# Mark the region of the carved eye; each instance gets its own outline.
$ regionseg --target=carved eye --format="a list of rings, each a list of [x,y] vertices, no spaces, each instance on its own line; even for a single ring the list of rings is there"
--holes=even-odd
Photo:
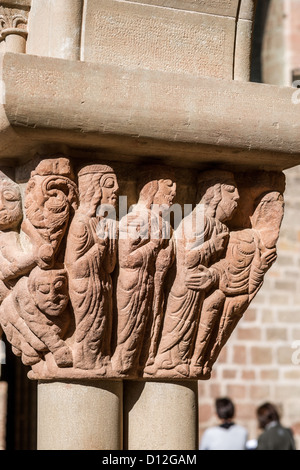
[[[3,194],[4,198],[8,201],[17,201],[19,199],[17,195],[14,192],[10,191],[4,191]]]
[[[235,190],[236,189],[235,186],[231,185],[228,185],[224,184],[224,189],[229,192],[233,193]]]
[[[112,178],[111,177],[107,178],[104,182],[104,187],[107,188],[113,188],[115,184],[115,180]]]
[[[64,283],[63,280],[59,280],[55,282],[55,289],[59,289],[63,287]]]
[[[38,290],[43,294],[49,294],[50,292],[50,285],[48,284],[41,284],[38,286]]]

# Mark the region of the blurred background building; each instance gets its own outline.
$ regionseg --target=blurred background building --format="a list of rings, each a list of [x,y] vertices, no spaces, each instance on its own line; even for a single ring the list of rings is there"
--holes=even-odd
[[[205,428],[218,422],[215,417],[214,404],[215,397],[228,396],[236,403],[236,422],[247,426],[251,438],[256,438],[260,432],[257,426],[256,415],[256,408],[265,401],[271,401],[277,405],[281,413],[282,423],[293,428],[297,443],[297,448],[300,449],[300,257],[300,168],[296,167],[285,172],[287,180],[287,187],[285,195],[285,214],[278,244],[278,259],[272,269],[267,273],[263,287],[245,314],[214,367],[213,378],[207,382],[199,382],[199,410],[200,438]],[[254,33],[251,81],[272,84],[279,86],[300,86],[300,45],[300,0],[258,0]],[[300,106],[300,91],[295,90],[295,103],[290,106]]]
[[[293,428],[300,450],[300,383],[300,166],[286,172],[287,182],[285,215],[278,245],[278,261],[267,274],[264,285],[227,344],[214,368],[212,380],[199,383],[199,438],[207,427],[217,422],[214,409],[214,398],[228,395],[236,404],[236,421],[248,428],[251,438],[256,438],[259,432],[255,414],[256,408],[265,401],[271,401],[278,405],[284,424]],[[254,36],[251,81],[286,86],[296,86],[300,76],[300,0],[258,0]],[[0,449],[15,450],[34,450],[36,446],[36,382],[27,380],[27,368],[12,354],[9,345],[5,351],[2,343],[0,355],[1,370],[0,381]],[[274,121],[274,126],[280,125]]]

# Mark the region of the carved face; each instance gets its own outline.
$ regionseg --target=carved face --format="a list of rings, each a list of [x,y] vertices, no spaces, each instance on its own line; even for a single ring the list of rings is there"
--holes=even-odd
[[[116,207],[119,188],[117,181],[116,175],[113,173],[107,173],[109,174],[105,174],[101,177],[100,184],[102,192],[101,203],[102,204],[109,204],[113,206],[114,207]]]
[[[22,211],[21,196],[20,191],[17,185],[7,179],[1,179],[0,182],[0,230],[14,229],[18,226],[21,221],[22,217]]]
[[[239,197],[239,193],[233,181],[229,183],[225,183],[221,184],[221,200],[218,205],[216,212],[216,218],[222,222],[227,221],[231,219],[234,213],[237,208]]]
[[[34,298],[35,303],[42,312],[50,316],[59,316],[65,309],[69,300],[68,291],[68,286],[67,277],[64,271],[55,271],[53,270],[45,271],[38,269],[33,276],[31,287],[32,294]]]
[[[153,200],[153,204],[156,204],[160,206],[165,206],[168,208],[172,205],[174,197],[175,197],[176,193],[176,183],[174,182],[170,179],[161,179],[163,180],[158,180],[158,189],[155,195]]]

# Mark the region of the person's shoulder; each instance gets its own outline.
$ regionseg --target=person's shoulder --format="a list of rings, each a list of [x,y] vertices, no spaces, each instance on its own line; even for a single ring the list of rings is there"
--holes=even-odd
[[[213,426],[209,427],[205,430],[203,435],[207,436],[217,433],[215,432],[220,432],[221,429],[220,426]]]
[[[242,430],[247,431],[246,427],[245,427],[242,425],[238,424],[234,424],[234,426],[237,430],[238,429]]]
[[[232,430],[235,432],[238,432],[245,435],[248,435],[248,430],[243,426],[238,424],[234,424],[234,426],[232,426]]]

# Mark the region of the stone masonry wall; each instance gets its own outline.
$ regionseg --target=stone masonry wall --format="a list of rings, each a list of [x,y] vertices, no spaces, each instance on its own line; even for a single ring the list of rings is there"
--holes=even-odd
[[[256,408],[265,401],[270,401],[276,404],[280,410],[283,424],[293,428],[297,443],[297,448],[300,449],[300,263],[300,166],[285,172],[287,179],[287,187],[285,195],[285,213],[278,245],[278,259],[272,269],[267,273],[263,287],[245,314],[214,367],[213,378],[207,382],[199,382],[199,409],[200,439],[205,427],[218,423],[214,410],[214,399],[220,396],[229,396],[236,403],[236,421],[249,429],[249,438],[256,438],[261,431],[257,427]],[[300,67],[300,0],[275,0],[268,2],[264,0],[260,3],[269,3],[267,19],[263,39],[264,48],[262,74],[265,82],[283,86],[292,86],[292,71]]]
[[[299,403],[300,387],[300,240],[300,193],[298,189],[300,182],[300,167],[287,171],[286,211],[278,246],[278,260],[266,276],[264,285],[224,349],[215,368],[212,379],[207,382],[199,382],[199,403],[200,437],[205,428],[218,422],[214,412],[214,399],[220,396],[230,396],[236,404],[236,422],[247,426],[251,438],[256,438],[258,434],[255,412],[257,407],[265,401],[271,401],[278,405],[282,415],[283,423],[294,428],[297,439],[300,445],[300,407]]]

